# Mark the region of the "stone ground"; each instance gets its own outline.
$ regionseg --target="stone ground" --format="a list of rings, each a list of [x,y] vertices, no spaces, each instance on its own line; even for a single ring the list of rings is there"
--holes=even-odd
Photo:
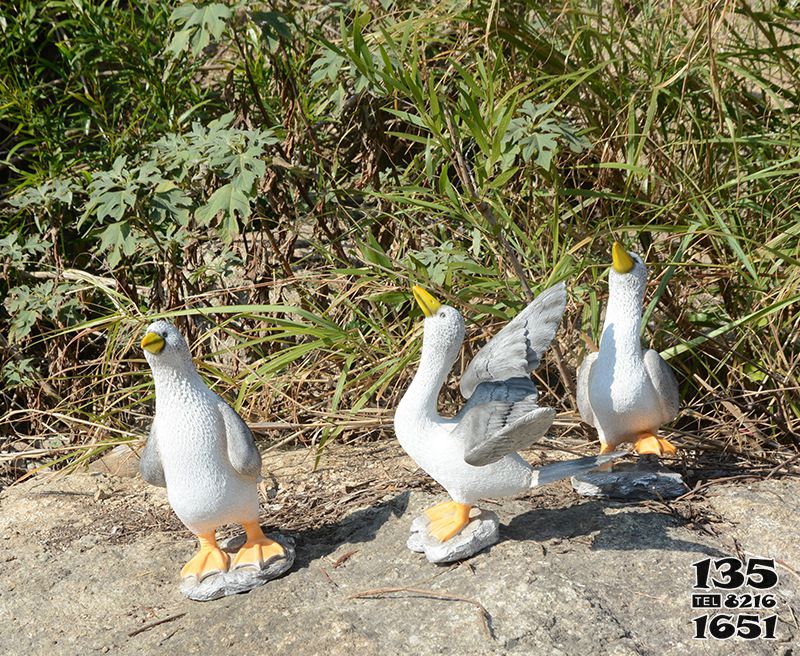
[[[500,543],[462,565],[435,566],[405,548],[411,520],[421,510],[444,497],[393,444],[367,448],[340,449],[314,473],[308,453],[269,454],[264,461],[273,473],[262,488],[265,525],[297,539],[297,562],[288,575],[250,593],[207,603],[190,602],[178,593],[178,571],[194,550],[194,541],[172,515],[163,490],[150,487],[137,478],[93,473],[32,479],[0,494],[0,654],[194,654],[347,655],[508,654],[541,655],[800,654],[800,539],[800,479],[714,485],[688,499],[672,502],[625,503],[580,499],[565,481],[500,504],[484,504],[501,516]],[[777,641],[693,640],[691,600],[695,560],[723,555],[772,557],[779,561]]]

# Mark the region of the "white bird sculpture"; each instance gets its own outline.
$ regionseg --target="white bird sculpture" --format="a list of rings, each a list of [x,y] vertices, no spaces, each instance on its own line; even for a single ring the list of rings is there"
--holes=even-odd
[[[515,451],[531,446],[551,425],[556,413],[555,409],[537,406],[538,393],[529,375],[539,364],[544,351],[554,337],[565,307],[566,293],[562,282],[543,292],[477,353],[460,379],[460,389],[467,402],[454,418],[443,418],[437,412],[437,401],[440,390],[460,351],[464,336],[464,321],[457,309],[440,303],[421,286],[414,286],[412,292],[425,316],[423,344],[419,367],[395,414],[394,427],[399,442],[412,459],[447,491],[452,500],[427,509],[428,533],[443,543],[458,534],[470,522],[470,510],[480,498],[516,495],[537,486],[589,471],[617,455],[585,458],[552,464],[536,470]]]
[[[176,328],[162,319],[150,325],[141,343],[154,377],[156,394],[156,413],[141,459],[140,468],[143,478],[153,485],[166,487],[169,501],[176,515],[199,540],[200,550],[181,570],[182,577],[196,576],[198,581],[212,574],[242,567],[259,567],[274,558],[284,556],[283,547],[264,535],[258,521],[259,505],[257,483],[261,468],[261,457],[248,426],[225,401],[207,387],[194,366],[188,346]],[[229,564],[229,556],[216,544],[216,528],[231,523],[241,524],[246,532],[247,540]]]
[[[599,350],[588,355],[580,366],[577,377],[577,403],[582,420],[597,429],[601,447],[600,454],[612,451],[622,442],[633,442],[636,453],[658,455],[675,454],[676,449],[668,440],[658,437],[659,426],[675,419],[679,410],[679,389],[673,372],[656,350],[641,348],[640,331],[643,302],[647,279],[647,268],[638,254],[629,253],[616,241],[612,248],[612,267],[609,273],[609,297]]]

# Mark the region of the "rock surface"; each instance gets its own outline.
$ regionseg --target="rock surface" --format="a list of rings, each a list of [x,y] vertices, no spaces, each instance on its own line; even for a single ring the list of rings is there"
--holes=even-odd
[[[676,498],[686,493],[688,489],[680,474],[643,458],[639,458],[635,463],[616,463],[611,471],[593,471],[571,478],[573,490],[582,496],[606,499],[635,500],[634,501],[668,499]]]
[[[428,530],[429,520],[424,514],[419,515],[412,521],[410,529],[411,533],[407,542],[407,548],[416,553],[424,553],[427,560],[432,563],[450,563],[468,558],[498,542],[500,521],[496,513],[474,508],[469,523],[464,529],[451,539],[443,543],[429,534]]]
[[[293,565],[295,558],[294,540],[277,534],[268,534],[269,538],[279,543],[284,548],[284,558],[272,558],[259,569],[252,567],[240,568],[211,575],[199,581],[193,576],[183,579],[180,586],[180,592],[190,599],[197,601],[211,601],[227,596],[248,592],[286,573]],[[244,543],[246,536],[242,534],[220,544],[221,548],[232,556]]]
[[[0,653],[9,656],[36,654],[249,654],[350,656],[467,655],[684,655],[798,655],[800,590],[797,524],[800,481],[792,479],[710,487],[707,501],[698,495],[680,502],[621,503],[578,498],[564,481],[490,507],[501,517],[500,542],[463,563],[439,568],[405,548],[410,522],[442,492],[428,486],[412,464],[382,445],[378,455],[355,454],[353,462],[311,470],[312,457],[293,470],[277,468],[278,496],[264,501],[264,524],[296,539],[296,564],[290,573],[248,593],[198,605],[178,592],[179,569],[194,552],[195,542],[173,517],[164,493],[135,479],[108,479],[108,491],[99,495],[96,476],[85,474],[29,481],[0,493]],[[693,640],[692,619],[703,612],[691,609],[695,561],[738,554],[778,556],[780,581],[776,589],[778,624],[776,641]],[[319,508],[331,515],[349,498],[346,512],[308,528],[289,529],[289,517],[301,518]],[[317,480],[330,487],[313,497]],[[277,457],[266,458],[274,470]]]
[[[746,552],[780,560],[792,566],[800,580],[800,534],[800,485],[797,480],[763,480],[753,484],[729,485],[712,488],[707,494],[709,506],[736,527],[736,540]]]

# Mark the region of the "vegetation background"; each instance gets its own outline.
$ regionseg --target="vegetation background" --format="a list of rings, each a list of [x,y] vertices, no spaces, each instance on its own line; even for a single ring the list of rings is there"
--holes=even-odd
[[[687,472],[698,474],[729,462],[772,474],[797,462],[800,445],[800,247],[799,2],[625,2],[619,1],[375,0],[180,3],[164,0],[20,0],[0,7],[0,236],[2,312],[0,319],[0,458],[4,484],[43,467],[77,466],[113,445],[142,437],[152,410],[152,383],[137,343],[146,324],[155,317],[171,317],[190,338],[202,375],[254,425],[265,448],[297,443],[323,450],[343,440],[375,439],[390,430],[392,409],[410,379],[419,350],[421,323],[408,287],[418,281],[463,311],[469,322],[464,359],[541,288],[566,279],[571,297],[557,342],[537,376],[546,403],[561,409],[556,442],[589,453],[596,448],[574,412],[574,369],[600,330],[611,242],[620,238],[651,265],[643,339],[662,351],[678,375],[685,408],[672,433]],[[455,408],[458,393],[449,388],[441,403]]]

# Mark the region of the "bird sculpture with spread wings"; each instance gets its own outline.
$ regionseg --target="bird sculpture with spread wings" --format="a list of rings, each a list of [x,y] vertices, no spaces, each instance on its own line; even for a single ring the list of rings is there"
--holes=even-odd
[[[538,405],[538,392],[529,375],[539,364],[559,325],[566,301],[565,286],[561,283],[544,291],[512,320],[477,353],[461,377],[460,390],[467,400],[460,412],[450,419],[440,416],[437,409],[438,396],[448,374],[459,355],[464,336],[464,319],[455,308],[442,304],[421,286],[414,286],[412,292],[425,317],[422,351],[418,370],[396,410],[394,426],[400,444],[415,461],[449,493],[451,500],[427,509],[428,532],[442,543],[456,536],[470,521],[470,511],[480,498],[511,496],[534,487],[591,470],[615,456],[582,458],[535,469],[516,452],[529,447],[550,428],[556,413],[555,409]]]

